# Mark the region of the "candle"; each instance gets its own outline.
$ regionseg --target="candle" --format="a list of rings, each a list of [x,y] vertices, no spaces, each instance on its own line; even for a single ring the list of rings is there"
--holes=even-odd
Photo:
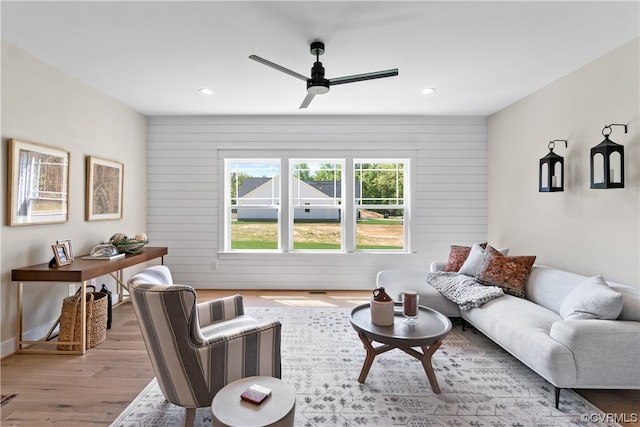
[[[558,177],[556,176],[552,176],[552,187],[558,187]]]
[[[416,291],[408,291],[410,290],[404,292],[403,297],[403,314],[409,317],[413,317],[417,316],[418,308],[418,296]]]
[[[610,170],[610,178],[609,176],[610,182],[619,182],[616,176],[616,169],[612,168]]]

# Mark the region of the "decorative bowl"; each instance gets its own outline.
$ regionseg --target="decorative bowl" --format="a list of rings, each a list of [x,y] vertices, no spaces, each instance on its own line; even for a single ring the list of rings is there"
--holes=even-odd
[[[141,252],[143,247],[149,242],[147,241],[135,241],[129,240],[127,241],[115,242],[111,243],[118,249],[119,253],[137,254]]]

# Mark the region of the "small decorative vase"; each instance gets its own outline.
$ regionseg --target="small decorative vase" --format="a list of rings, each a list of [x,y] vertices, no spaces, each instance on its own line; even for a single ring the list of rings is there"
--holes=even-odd
[[[372,323],[379,326],[390,326],[394,324],[394,303],[391,297],[385,292],[383,287],[373,290],[373,297],[370,302]]]

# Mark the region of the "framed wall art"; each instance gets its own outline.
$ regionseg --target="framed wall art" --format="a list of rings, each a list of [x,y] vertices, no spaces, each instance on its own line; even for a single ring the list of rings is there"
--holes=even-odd
[[[12,226],[54,223],[62,223],[68,221],[69,189],[69,175],[70,153],[65,150],[15,139],[8,139],[8,176],[7,225]]]
[[[121,219],[123,214],[123,185],[124,165],[119,162],[99,158],[87,155],[86,207],[85,218],[88,221]]]

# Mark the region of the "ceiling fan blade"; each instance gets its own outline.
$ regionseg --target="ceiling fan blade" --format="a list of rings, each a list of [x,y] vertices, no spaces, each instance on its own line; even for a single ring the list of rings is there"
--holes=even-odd
[[[300,109],[307,108],[315,96],[315,94],[311,93],[307,93],[307,94],[299,108]]]
[[[250,55],[249,58],[263,64],[292,76],[302,80],[306,82],[308,79],[308,77],[286,68],[267,60],[255,55]]]
[[[341,77],[329,79],[330,86],[341,84],[356,82],[374,79],[396,76],[398,75],[398,68],[380,71],[361,74]]]

